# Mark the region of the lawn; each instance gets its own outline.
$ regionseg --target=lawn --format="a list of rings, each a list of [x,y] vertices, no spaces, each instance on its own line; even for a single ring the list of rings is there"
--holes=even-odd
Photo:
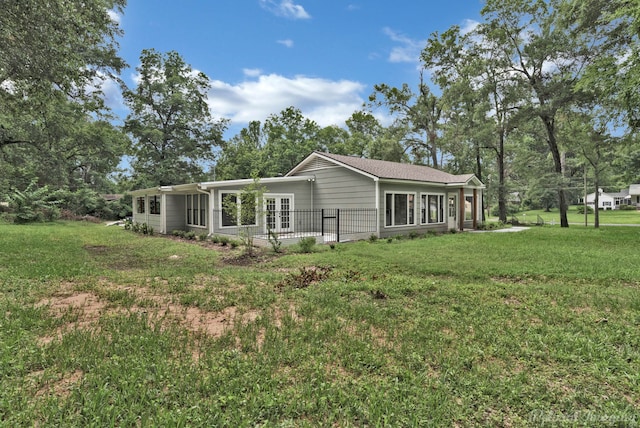
[[[288,250],[283,256],[264,255],[254,263],[237,256],[239,251],[162,237],[143,237],[116,227],[77,223],[61,223],[24,226],[0,225],[0,425],[5,426],[542,426],[636,426],[640,421],[640,270],[638,259],[639,227],[568,228],[540,227],[516,233],[458,233],[414,239],[349,243],[322,247],[307,255]]]
[[[599,220],[601,225],[607,224],[624,225],[640,225],[640,211],[636,210],[599,210]],[[530,210],[517,213],[516,215],[520,222],[526,222],[535,223],[538,215],[549,225],[553,224],[558,225],[560,222],[559,209],[551,209],[550,211],[538,210]],[[578,207],[574,205],[569,207],[567,217],[570,224],[581,225],[585,225],[585,216],[577,211]],[[595,214],[591,213],[587,215],[587,225],[593,226],[595,219]]]

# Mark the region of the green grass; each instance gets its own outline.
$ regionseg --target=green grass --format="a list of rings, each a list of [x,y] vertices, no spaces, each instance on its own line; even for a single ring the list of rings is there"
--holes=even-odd
[[[640,211],[636,210],[606,210],[608,211],[599,210],[599,221],[601,225],[605,224],[626,225],[636,225],[640,224]],[[559,213],[558,209],[553,209],[549,212],[542,210],[530,210],[521,212],[516,215],[521,222],[530,222],[535,223],[538,215],[544,220],[546,224],[559,224]],[[570,224],[585,225],[585,219],[584,214],[578,213],[577,206],[570,206],[567,214],[567,218]],[[595,213],[587,214],[587,224],[593,226],[594,223]]]
[[[0,225],[0,423],[4,426],[507,426],[634,426],[640,422],[640,268],[637,257],[640,227],[568,228],[541,227],[517,233],[461,233],[416,239],[338,244],[333,250],[323,246],[309,254],[287,254],[244,267],[227,262],[232,253],[160,237],[141,237],[118,228],[76,223],[23,226]],[[91,296],[94,311],[62,303],[75,296]],[[329,272],[325,279],[309,284],[291,279],[316,272]],[[206,321],[225,324],[223,331],[201,330]]]

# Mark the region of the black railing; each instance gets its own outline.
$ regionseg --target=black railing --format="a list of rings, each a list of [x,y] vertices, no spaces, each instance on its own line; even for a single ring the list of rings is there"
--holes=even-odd
[[[377,209],[335,209],[296,210],[270,211],[259,212],[254,216],[237,218],[228,215],[227,211],[219,210],[213,210],[213,234],[232,235],[249,234],[254,237],[267,239],[269,232],[279,237],[290,238],[299,238],[309,236],[323,236],[326,242],[344,239],[349,239],[349,235],[368,234],[377,232]],[[245,224],[240,224],[242,219]]]

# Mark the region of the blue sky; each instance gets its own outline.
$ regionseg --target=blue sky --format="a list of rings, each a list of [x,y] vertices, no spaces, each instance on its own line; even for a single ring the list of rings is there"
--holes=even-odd
[[[411,0],[384,1],[380,0],[197,0],[130,0],[123,15],[117,17],[125,35],[120,39],[121,55],[131,67],[122,76],[129,87],[135,85],[135,71],[142,49],[153,48],[161,52],[176,50],[193,68],[205,73],[211,80],[212,88],[209,94],[209,103],[214,115],[232,120],[230,131],[234,134],[251,120],[263,121],[271,114],[275,114],[292,105],[300,109],[304,115],[322,126],[335,125],[344,126],[344,121],[366,101],[378,82],[400,87],[403,82],[415,87],[419,79],[419,54],[432,32],[443,31],[455,24],[466,28],[479,20],[479,12],[483,5],[480,0],[451,0],[447,1]],[[126,110],[117,107],[117,99],[113,104],[118,115],[126,115]]]

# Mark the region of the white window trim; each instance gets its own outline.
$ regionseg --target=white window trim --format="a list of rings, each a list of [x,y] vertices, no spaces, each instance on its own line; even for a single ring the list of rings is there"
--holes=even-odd
[[[252,224],[248,224],[242,225],[238,224],[229,226],[223,226],[223,212],[224,208],[223,203],[223,195],[231,194],[235,194],[238,208],[237,219],[236,218],[237,223],[240,223],[239,219],[241,210],[241,198],[237,197],[243,192],[238,190],[226,190],[222,191],[219,191],[218,195],[219,207],[219,227],[222,229],[228,229],[242,227],[253,226],[257,226],[258,217],[257,214],[257,209],[255,218],[257,223]],[[256,208],[258,205],[259,201],[256,199]]]
[[[416,217],[417,199],[417,192],[401,191],[384,191],[384,228],[401,228],[414,227],[419,224]],[[413,195],[414,199],[413,214],[413,223],[409,223],[409,214],[410,210],[407,208],[407,224],[395,225],[395,213],[393,208],[391,211],[391,225],[387,225],[386,222],[387,196],[388,194],[397,195],[395,194],[409,195]],[[409,198],[407,198],[407,205],[409,204]]]
[[[193,201],[195,195],[198,202],[197,204],[198,210],[197,209],[199,222],[201,218],[200,213],[200,195],[209,196],[202,193],[195,193],[193,194],[189,194],[185,195],[185,216],[187,220],[186,224],[190,227],[203,229],[207,229],[209,227],[206,225],[196,224],[192,223],[192,216],[189,216],[187,201],[187,197],[191,195],[192,203],[192,212],[195,205]],[[209,217],[207,212],[205,218],[205,222],[207,222]]]
[[[445,224],[447,220],[447,216],[448,202],[447,195],[443,193],[427,192],[421,192],[419,201],[420,205],[418,210],[420,217],[420,225],[440,225]],[[432,223],[429,222],[429,211],[428,202],[429,196],[437,196],[440,207],[439,207],[442,213],[442,220]],[[426,211],[425,222],[422,222],[422,197],[426,195]]]

